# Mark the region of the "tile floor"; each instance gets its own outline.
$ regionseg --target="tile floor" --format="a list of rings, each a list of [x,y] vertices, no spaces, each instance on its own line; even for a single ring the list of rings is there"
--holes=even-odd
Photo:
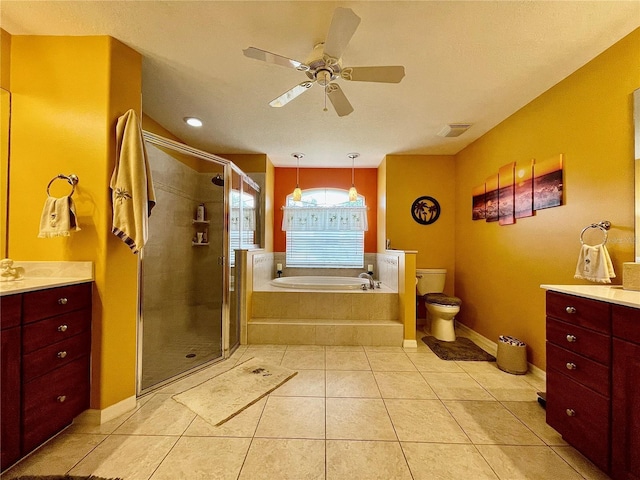
[[[236,479],[402,480],[441,479],[604,479],[609,478],[563,441],[545,422],[545,413],[536,400],[536,392],[545,389],[541,381],[532,375],[516,376],[499,371],[493,362],[443,362],[420,341],[417,350],[394,347],[241,346],[231,358],[140,398],[136,410],[99,427],[75,424],[5,474],[2,480],[30,474],[43,475],[61,474],[118,477],[125,480]],[[220,427],[213,427],[170,397],[185,390],[253,356],[297,370],[299,375]]]

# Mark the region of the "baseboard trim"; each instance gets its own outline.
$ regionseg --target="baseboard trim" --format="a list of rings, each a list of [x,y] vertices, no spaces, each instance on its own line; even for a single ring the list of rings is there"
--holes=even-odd
[[[409,340],[405,339],[404,341],[403,339],[403,348],[417,348],[418,344],[417,345],[417,340]]]
[[[74,419],[74,423],[90,425],[101,425],[122,415],[135,409],[137,405],[136,395],[125,399],[104,409],[90,409],[83,412]]]
[[[477,344],[486,351],[495,356],[497,353],[497,343],[494,342],[466,326],[456,321],[456,329],[458,329],[462,335],[466,336],[473,340]],[[528,362],[528,368],[530,373],[537,378],[546,383],[546,372],[538,367]]]

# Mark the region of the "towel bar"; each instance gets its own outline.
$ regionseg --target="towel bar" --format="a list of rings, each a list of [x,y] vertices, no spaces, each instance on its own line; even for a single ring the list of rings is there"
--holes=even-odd
[[[74,174],[67,175],[59,174],[51,180],[47,186],[47,195],[50,196],[50,187],[55,180],[61,179],[65,180],[72,186],[72,190],[69,196],[73,195],[75,191],[75,187],[79,180],[78,176]]]
[[[584,244],[583,235],[588,229],[593,228],[599,228],[603,232],[604,236],[602,243],[602,246],[606,244],[608,236],[608,231],[611,227],[611,222],[607,221],[602,221],[598,223],[593,223],[583,228],[580,234],[580,241],[583,246]]]

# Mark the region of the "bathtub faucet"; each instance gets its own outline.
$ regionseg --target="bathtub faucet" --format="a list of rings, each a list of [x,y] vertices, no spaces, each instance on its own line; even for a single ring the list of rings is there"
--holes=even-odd
[[[358,278],[364,278],[368,279],[369,283],[369,288],[371,289],[375,289],[373,277],[368,273],[364,272],[360,274],[359,274]]]

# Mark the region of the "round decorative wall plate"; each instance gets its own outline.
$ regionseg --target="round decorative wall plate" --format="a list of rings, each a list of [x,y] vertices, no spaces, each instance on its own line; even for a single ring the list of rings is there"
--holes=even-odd
[[[422,225],[428,225],[433,223],[440,217],[441,208],[437,200],[430,196],[421,196],[414,201],[411,208],[411,215],[416,222]]]

